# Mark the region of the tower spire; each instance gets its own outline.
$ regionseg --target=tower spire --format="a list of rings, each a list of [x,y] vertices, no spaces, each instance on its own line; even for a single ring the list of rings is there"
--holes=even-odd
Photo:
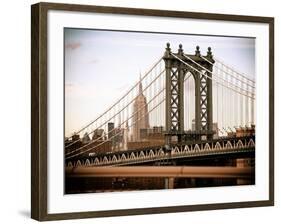
[[[141,78],[141,73],[140,71],[139,78],[139,94],[140,96],[143,92]]]

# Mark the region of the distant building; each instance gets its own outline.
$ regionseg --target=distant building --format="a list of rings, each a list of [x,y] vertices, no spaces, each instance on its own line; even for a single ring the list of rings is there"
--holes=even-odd
[[[136,142],[142,140],[142,136],[145,135],[145,128],[146,130],[149,128],[149,124],[148,107],[146,98],[143,93],[142,84],[140,80],[139,85],[139,93],[135,100],[133,104],[133,115],[134,113],[133,120],[132,137],[132,141]]]
[[[214,132],[213,138],[217,139],[219,135],[218,134],[218,123],[216,122],[214,123],[213,124],[213,128],[212,129]]]
[[[255,125],[251,125],[251,127],[244,127],[236,128],[236,137],[240,137],[249,136],[255,135]]]
[[[91,140],[88,133],[86,132],[83,137],[82,140],[82,144],[86,144],[90,142]]]
[[[146,139],[148,135],[148,130],[150,130],[146,128],[142,128],[138,131],[140,131],[140,140],[142,140]]]
[[[153,132],[153,134],[158,133],[163,133],[164,129],[163,126],[153,126],[152,128],[148,129],[148,134],[152,134]]]
[[[80,139],[80,136],[78,134],[74,134],[72,137],[72,141],[76,141]]]
[[[162,126],[155,126],[152,128],[148,129],[148,132],[147,137],[148,141],[153,142],[155,142],[164,141],[165,137],[164,132],[164,127]]]
[[[191,130],[194,131],[196,130],[195,119],[192,119],[192,126]]]
[[[94,140],[98,140],[96,139],[100,140],[104,140],[104,129],[98,129],[94,130],[94,131],[92,139]]]
[[[153,128],[145,129],[140,129],[141,139],[142,137],[141,141],[131,141],[127,143],[127,147],[130,149],[138,149],[143,148],[160,146],[164,145],[165,141],[165,137],[164,130],[163,126],[154,126]]]
[[[114,128],[114,123],[113,122],[109,122],[108,125],[108,140],[112,140],[114,135],[114,130],[113,132]]]
[[[73,136],[65,141],[65,152],[68,153],[75,149],[80,148],[82,145],[82,140],[80,138],[79,134],[74,134]]]
[[[112,143],[113,147],[113,151],[117,151],[122,147],[123,137],[123,132],[124,130],[119,126],[120,127],[116,127],[113,132]]]
[[[216,122],[212,124],[212,129],[214,132],[213,138],[218,138],[218,123]],[[192,119],[192,129],[190,130],[195,131],[196,130],[195,119]]]
[[[127,150],[128,148],[129,134],[129,128],[128,121],[126,121],[126,125],[124,129],[123,140],[123,150]]]
[[[78,151],[80,152],[84,151],[85,152],[81,155],[89,156],[93,156],[97,153],[104,153],[111,152],[112,146],[112,142],[105,140],[95,140],[90,142],[86,144],[81,145],[83,146],[83,150],[82,151]]]

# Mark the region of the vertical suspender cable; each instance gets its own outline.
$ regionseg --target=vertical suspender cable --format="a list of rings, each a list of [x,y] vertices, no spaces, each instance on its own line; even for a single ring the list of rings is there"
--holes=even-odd
[[[187,109],[188,114],[187,112],[188,115],[187,118],[187,130],[191,129],[190,128],[190,116],[191,110],[190,110],[193,106],[192,107],[191,103],[190,94],[191,96],[190,91],[190,79],[188,79],[187,82],[187,96],[188,100],[186,101],[188,102],[187,106],[188,104]]]
[[[245,126],[246,127],[248,123],[248,97],[244,97],[245,111],[244,112],[245,116],[244,120]],[[246,87],[247,89],[247,86]]]
[[[234,102],[233,93],[234,95],[233,91],[230,91],[230,101],[231,107],[230,105],[231,109],[231,122],[229,126],[232,128],[234,126],[235,114],[232,112],[234,112],[234,108],[233,104],[234,106]],[[229,81],[233,83],[233,80],[231,76],[229,76]]]
[[[226,83],[224,98],[224,106],[225,104],[224,109],[225,114],[224,127],[223,127],[226,131],[227,129],[227,128],[229,120],[229,98],[228,100],[229,96],[229,92],[227,86],[228,88],[228,82]],[[223,79],[227,80],[227,77],[224,71],[222,74]],[[223,72],[225,68],[224,69],[224,64],[223,67]]]
[[[231,127],[232,129],[235,125],[236,118],[235,109],[235,92],[231,91],[231,98],[232,98],[231,102],[232,100],[231,104],[232,102],[232,107],[231,111],[232,115],[232,120]],[[230,76],[231,82],[234,83],[235,83],[235,82],[234,78]]]
[[[240,108],[241,122],[240,121],[241,126],[244,126],[244,99],[243,95],[240,95]],[[242,84],[241,84],[239,85],[244,85]]]
[[[230,105],[229,90],[227,89],[225,89],[226,91],[225,103],[226,107],[225,106],[226,116],[226,121],[224,127],[225,128],[227,129],[229,125],[230,121],[230,115],[229,117],[230,111]],[[228,85],[228,79],[227,72],[223,72],[223,77],[227,82],[227,87]],[[226,69],[223,64],[223,67],[226,71]]]
[[[225,115],[223,110],[224,100],[224,87],[221,88],[221,93],[222,101],[221,99],[222,104],[221,102],[221,108],[222,122],[221,131],[223,129],[224,125],[224,119]]]
[[[234,107],[233,112],[235,113],[234,126],[235,128],[239,126],[239,118],[240,120],[239,113],[239,98],[240,94],[236,92],[234,94]],[[234,83],[237,85],[235,86],[239,86],[239,80],[238,80],[234,78],[233,80],[233,84]]]
[[[253,99],[251,99],[251,124],[255,124],[255,120],[254,116],[255,112],[255,100]],[[255,91],[252,87],[252,98],[254,95],[254,91]]]
[[[217,81],[216,85],[217,89],[216,90],[216,101],[217,107],[216,111],[217,117],[217,127],[219,128],[220,127],[219,116],[219,84]]]

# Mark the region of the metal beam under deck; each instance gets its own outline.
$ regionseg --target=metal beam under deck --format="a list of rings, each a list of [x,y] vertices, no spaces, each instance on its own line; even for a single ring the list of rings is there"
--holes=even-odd
[[[73,168],[67,167],[65,169],[66,173],[66,177],[129,177],[162,177],[185,178],[247,178],[251,176],[254,172],[254,168],[252,167],[236,168],[238,167],[212,167],[190,166],[136,166],[129,166],[125,167],[77,167]]]

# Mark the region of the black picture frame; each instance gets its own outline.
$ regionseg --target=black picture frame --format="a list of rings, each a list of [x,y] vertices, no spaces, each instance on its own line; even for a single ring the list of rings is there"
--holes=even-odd
[[[255,207],[262,206],[274,206],[274,18],[269,17],[246,16],[217,14],[159,10],[132,8],[125,8],[83,5],[48,3],[39,3],[31,6],[31,26],[32,30],[31,35],[32,42],[31,47],[31,57],[32,61],[31,68],[31,131],[32,138],[31,145],[31,217],[39,221],[69,219],[133,215],[163,213],[221,209],[230,208]],[[172,18],[190,18],[207,20],[248,22],[269,24],[269,117],[269,194],[269,200],[211,204],[197,205],[175,206],[131,209],[121,210],[95,211],[68,213],[52,214],[48,214],[47,169],[47,156],[48,152],[47,147],[47,126],[48,122],[47,115],[48,108],[47,91],[47,51],[48,45],[47,24],[48,26],[47,14],[49,10],[59,10],[77,12],[93,12],[113,14],[133,15],[144,16],[154,16]]]

